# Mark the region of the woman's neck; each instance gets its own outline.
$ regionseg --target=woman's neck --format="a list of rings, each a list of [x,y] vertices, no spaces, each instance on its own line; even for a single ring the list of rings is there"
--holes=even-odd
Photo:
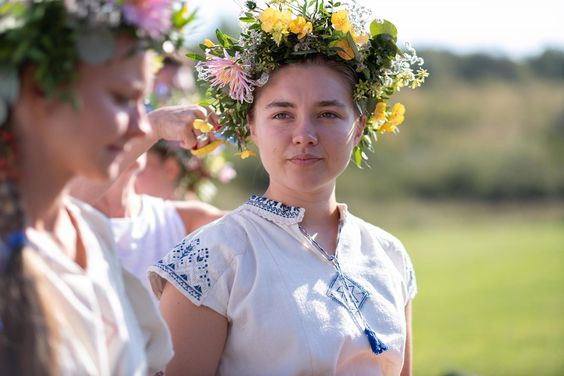
[[[131,176],[122,176],[113,184],[103,196],[94,203],[94,207],[96,208],[106,215],[111,218],[125,218],[137,216],[141,209],[141,196],[135,192],[134,186],[135,178]]]
[[[66,184],[70,181],[71,176],[63,173],[55,168],[50,168],[49,163],[40,164],[23,160],[20,166],[20,177],[18,185],[25,214],[27,226],[46,231],[54,231],[55,227],[64,211],[63,199],[67,194]],[[41,168],[30,168],[29,165],[37,166],[41,165]]]
[[[301,207],[305,209],[304,217],[300,225],[307,233],[314,237],[319,244],[324,248],[327,253],[334,254],[336,246],[340,217],[338,206],[336,201],[334,189],[324,192],[318,192],[306,193],[291,191],[280,189],[271,185],[265,193],[265,197],[281,202],[287,205]]]

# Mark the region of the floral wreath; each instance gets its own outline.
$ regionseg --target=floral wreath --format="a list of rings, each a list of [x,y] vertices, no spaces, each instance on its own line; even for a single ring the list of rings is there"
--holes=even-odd
[[[35,79],[41,89],[49,96],[72,100],[67,85],[76,77],[75,69],[78,62],[93,64],[103,63],[112,57],[116,36],[115,31],[125,32],[138,39],[138,49],[171,52],[182,45],[183,41],[181,30],[195,18],[195,12],[189,13],[186,4],[182,1],[164,0],[9,0],[0,6],[0,80],[2,84],[0,90],[0,127],[7,121],[9,107],[16,101],[19,94],[19,79],[20,69],[27,64],[36,66]]]
[[[267,0],[265,8],[260,8],[254,0],[246,1],[246,9],[240,18],[242,32],[238,40],[216,31],[218,45],[207,39],[200,47],[205,55],[191,54],[186,55],[198,61],[197,65],[198,77],[207,89],[208,104],[218,111],[222,135],[236,144],[243,157],[254,154],[248,147],[250,132],[247,123],[247,115],[252,106],[254,90],[266,84],[270,73],[283,65],[299,61],[316,54],[320,54],[349,66],[357,75],[353,96],[355,102],[367,118],[367,124],[360,142],[353,152],[354,162],[360,167],[368,158],[364,151],[373,150],[372,141],[377,139],[377,133],[398,132],[398,126],[403,122],[405,107],[398,102],[391,107],[386,104],[390,96],[404,87],[417,88],[429,74],[421,67],[415,72],[412,66],[423,64],[423,60],[417,56],[415,50],[407,43],[403,53],[397,46],[397,29],[391,22],[384,20],[375,20],[370,23],[370,32],[364,30],[371,11],[352,0],[341,3],[331,0]]]
[[[194,19],[195,13],[189,13],[184,2],[169,0],[9,0],[0,2],[0,273],[6,265],[12,251],[21,247],[24,243],[22,207],[18,203],[19,192],[17,188],[18,172],[16,161],[17,147],[13,132],[8,123],[10,109],[20,96],[20,76],[22,68],[28,65],[35,66],[34,80],[47,96],[58,99],[71,101],[75,107],[79,105],[72,96],[69,86],[76,77],[76,67],[79,63],[100,64],[109,60],[113,55],[117,32],[127,33],[138,41],[136,49],[171,52],[183,44],[181,30]]]

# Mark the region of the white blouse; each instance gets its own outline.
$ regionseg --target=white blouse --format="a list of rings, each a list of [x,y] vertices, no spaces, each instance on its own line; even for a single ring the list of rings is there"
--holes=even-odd
[[[122,268],[116,256],[110,227],[107,219],[94,209],[80,201],[68,198],[64,204],[76,222],[87,253],[87,265],[85,270],[63,254],[50,238],[32,229],[25,230],[30,244],[26,251],[35,251],[41,272],[41,290],[46,300],[46,308],[53,317],[57,336],[57,352],[62,375],[144,375],[162,370],[172,356],[172,344],[165,324],[152,303],[148,293],[138,280]]]
[[[398,375],[402,368],[406,337],[405,305],[416,295],[416,283],[411,262],[401,243],[388,233],[348,213],[345,205],[340,205],[341,229],[336,252],[340,273],[332,262],[325,257],[314,243],[299,227],[304,214],[304,208],[291,207],[266,198],[253,196],[248,202],[219,220],[204,227],[185,238],[165,257],[148,270],[155,295],[160,296],[166,282],[171,283],[194,304],[207,306],[227,318],[229,325],[228,336],[218,370],[219,375]],[[382,344],[381,355],[373,352],[365,331],[369,327]]]
[[[186,236],[187,232],[183,222],[176,208],[171,202],[159,198],[141,194],[141,210],[137,216],[125,218],[110,218],[113,233],[116,244],[118,256],[122,265],[131,273],[141,280],[149,292],[150,288],[147,276],[147,269],[161,258]]]

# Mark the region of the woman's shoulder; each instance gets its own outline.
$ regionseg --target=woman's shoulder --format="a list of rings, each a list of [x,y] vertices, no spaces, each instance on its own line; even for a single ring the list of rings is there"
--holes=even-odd
[[[237,209],[223,217],[198,229],[184,238],[168,253],[160,260],[148,269],[149,279],[154,293],[159,299],[166,283],[171,283],[179,291],[196,305],[205,304],[211,307],[218,312],[225,315],[224,299],[218,296],[226,296],[228,282],[234,273],[240,259],[249,251],[250,247],[248,231],[243,220],[238,213]]]
[[[245,224],[245,220],[239,214],[237,209],[220,218],[199,228],[185,237],[168,253],[157,263],[164,265],[170,265],[192,263],[195,256],[197,260],[212,258],[214,262],[210,266],[220,267],[225,267],[231,263],[232,259],[243,254],[249,250],[249,232]]]
[[[380,244],[387,250],[394,250],[403,249],[402,242],[395,236],[389,232],[380,227],[352,214],[348,213],[348,219],[361,231],[361,236],[368,236],[377,239]]]

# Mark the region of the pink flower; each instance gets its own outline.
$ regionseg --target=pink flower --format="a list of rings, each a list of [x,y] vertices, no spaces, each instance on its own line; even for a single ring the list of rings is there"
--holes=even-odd
[[[124,16],[127,22],[140,28],[146,32],[151,38],[159,38],[169,30],[171,26],[172,8],[172,4],[171,0],[124,0],[123,7]]]
[[[243,65],[237,63],[238,55],[233,58],[225,51],[225,57],[221,58],[216,56],[212,56],[205,62],[199,62],[196,68],[199,74],[199,78],[210,82],[211,86],[221,88],[229,86],[229,96],[234,99],[240,102],[244,102],[252,103],[253,99],[252,92],[257,83],[250,79]]]
[[[227,183],[237,176],[237,174],[235,169],[233,168],[231,164],[226,164],[221,170],[219,173],[218,178],[219,181],[224,184]]]

